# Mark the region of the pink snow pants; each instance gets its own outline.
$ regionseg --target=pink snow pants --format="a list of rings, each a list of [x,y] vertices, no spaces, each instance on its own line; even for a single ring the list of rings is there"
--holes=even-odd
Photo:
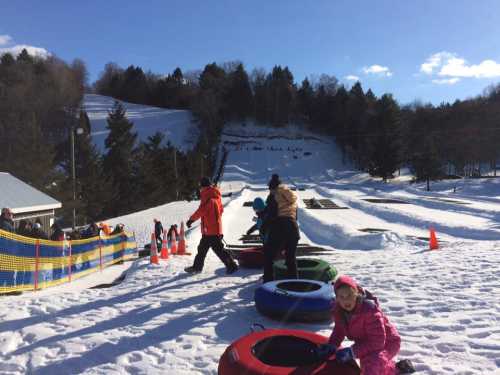
[[[385,350],[378,352],[371,353],[360,359],[361,369],[361,375],[398,375],[399,373],[395,366],[394,357],[399,353],[401,341],[400,337],[393,337],[390,342],[386,343]]]

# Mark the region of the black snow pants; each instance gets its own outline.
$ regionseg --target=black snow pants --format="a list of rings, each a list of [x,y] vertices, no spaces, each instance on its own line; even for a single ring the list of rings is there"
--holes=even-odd
[[[266,282],[274,280],[273,269],[273,262],[277,254],[284,250],[285,250],[285,262],[287,266],[287,277],[291,279],[297,279],[298,277],[296,257],[296,250],[298,242],[300,238],[297,222],[293,218],[287,217],[278,217],[270,224],[268,237],[264,245],[264,253],[265,259],[263,281]]]
[[[227,268],[231,268],[236,266],[236,264],[230,253],[224,249],[224,245],[222,241],[222,235],[203,235],[198,246],[197,250],[197,254],[194,261],[193,268],[198,271],[202,271],[207,253],[210,247],[214,251],[217,256],[223,263]]]

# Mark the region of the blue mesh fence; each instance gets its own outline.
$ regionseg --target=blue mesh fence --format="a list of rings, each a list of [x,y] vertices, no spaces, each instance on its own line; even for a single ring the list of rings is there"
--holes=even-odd
[[[137,247],[134,234],[128,233],[82,240],[66,241],[53,241],[30,238],[0,230],[0,293],[39,289],[67,282],[99,270],[116,263],[137,256]]]

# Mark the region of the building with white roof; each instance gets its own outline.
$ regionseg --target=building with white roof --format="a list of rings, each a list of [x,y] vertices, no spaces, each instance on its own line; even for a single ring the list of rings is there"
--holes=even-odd
[[[55,210],[62,207],[61,203],[44,193],[36,189],[7,172],[0,172],[0,208],[6,207],[10,208],[13,214],[14,223],[16,227],[21,219],[26,219],[33,222],[37,219],[40,219],[44,231],[47,233],[54,220]]]

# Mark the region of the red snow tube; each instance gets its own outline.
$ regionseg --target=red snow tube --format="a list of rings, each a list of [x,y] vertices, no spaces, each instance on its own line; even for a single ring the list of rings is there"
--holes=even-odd
[[[238,262],[241,267],[246,268],[263,268],[265,260],[263,246],[259,247],[256,247],[244,249],[238,254]],[[284,257],[283,251],[277,255],[276,259],[283,259]]]
[[[287,374],[300,375],[360,375],[360,369],[354,360],[344,364],[334,361],[334,354],[329,360],[322,362],[317,362],[314,350],[318,345],[329,341],[326,337],[308,331],[281,329],[267,329],[259,332],[254,332],[242,337],[234,342],[226,349],[219,362],[218,375],[283,375]]]

